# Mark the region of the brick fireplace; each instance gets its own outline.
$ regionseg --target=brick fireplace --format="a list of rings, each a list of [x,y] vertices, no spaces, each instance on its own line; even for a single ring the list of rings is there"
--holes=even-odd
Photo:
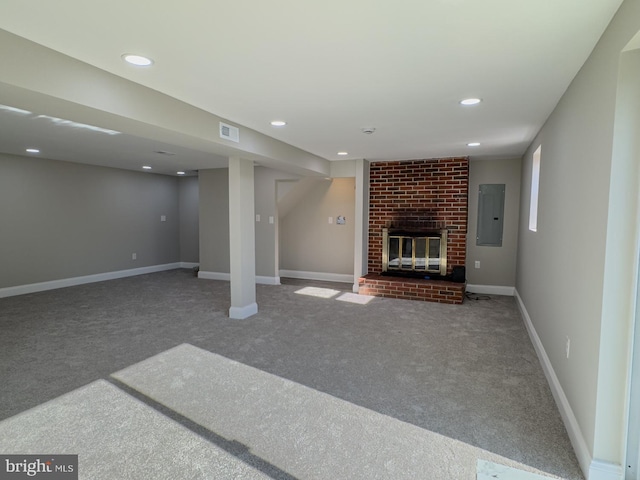
[[[465,283],[450,281],[454,267],[466,265],[466,247],[468,191],[468,157],[405,161],[375,162],[370,165],[370,200],[368,252],[368,275],[360,279],[360,293],[388,297],[434,301],[444,303],[463,303]],[[446,232],[446,268],[436,274],[428,273],[383,272],[383,251],[387,250],[383,244],[390,231],[418,237],[431,238]],[[412,251],[414,267],[416,263],[415,255]]]

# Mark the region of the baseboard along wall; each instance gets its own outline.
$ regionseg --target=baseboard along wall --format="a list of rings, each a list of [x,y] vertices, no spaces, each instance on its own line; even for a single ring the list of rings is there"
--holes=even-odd
[[[231,278],[230,273],[222,272],[200,271],[198,273],[198,278],[210,280],[229,281]],[[259,276],[257,274],[255,278],[257,284],[274,285],[280,285],[280,277]]]
[[[140,275],[181,268],[195,268],[199,264],[188,262],[177,262],[173,263],[109,272],[82,276],[16,286],[0,288],[0,298],[39,292],[79,285]]]
[[[470,293],[489,295],[494,295],[515,296],[515,287],[506,286],[482,285],[466,284],[466,291]]]
[[[287,270],[280,270],[279,273],[280,277],[284,277],[308,280],[327,281],[354,284],[354,275],[350,274],[342,274],[318,272]]]

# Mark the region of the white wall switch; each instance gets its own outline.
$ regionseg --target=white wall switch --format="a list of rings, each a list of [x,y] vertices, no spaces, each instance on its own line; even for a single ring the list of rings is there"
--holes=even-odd
[[[256,214],[256,222],[260,222],[261,221],[261,217],[260,214]]]
[[[137,259],[137,255],[136,253],[132,253],[132,260],[136,260]]]
[[[333,224],[333,217],[329,216],[331,217],[328,217],[328,222],[329,224]]]
[[[274,224],[274,216],[269,216],[269,224]]]
[[[480,261],[475,261],[475,268],[478,269],[480,268]]]
[[[160,220],[162,221],[160,222],[165,222],[166,220],[166,215],[161,215]]]

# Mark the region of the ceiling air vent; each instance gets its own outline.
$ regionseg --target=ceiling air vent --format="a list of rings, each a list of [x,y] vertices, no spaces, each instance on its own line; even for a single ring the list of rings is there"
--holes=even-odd
[[[239,143],[239,128],[220,122],[220,137],[224,139]]]

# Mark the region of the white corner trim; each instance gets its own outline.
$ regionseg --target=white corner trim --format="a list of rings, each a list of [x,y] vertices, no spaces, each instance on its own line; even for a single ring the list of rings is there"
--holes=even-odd
[[[284,277],[300,279],[313,280],[328,281],[354,284],[354,274],[340,274],[320,272],[299,271],[293,270],[280,270],[279,273],[280,277]]]
[[[591,471],[591,467],[594,461],[591,456],[590,450],[582,433],[576,417],[564,392],[542,343],[536,331],[532,321],[527,311],[522,299],[515,289],[515,296],[526,327],[552,392],[554,398],[568,433],[572,445],[577,457],[580,467],[585,475]],[[593,477],[587,475],[588,480],[605,479],[605,477]],[[613,480],[614,477],[606,477],[608,480]]]
[[[239,320],[245,319],[257,313],[258,309],[257,303],[253,303],[242,307],[233,307],[233,306],[229,308],[229,317],[233,319],[241,319]]]
[[[89,275],[49,281],[9,287],[0,288],[0,298],[51,290],[84,284],[116,279],[181,268],[181,263],[174,263],[151,266]]]
[[[271,276],[256,276],[256,283],[258,284],[273,285],[281,285],[280,278],[279,276],[269,277]]]
[[[593,459],[590,465],[587,478],[590,480],[624,480],[625,471],[622,465],[612,463],[595,459]]]
[[[466,291],[472,293],[481,294],[496,295],[515,296],[515,287],[505,286],[482,285],[466,284]]]
[[[210,280],[230,281],[230,273],[204,271],[200,270],[198,273],[198,278]]]

